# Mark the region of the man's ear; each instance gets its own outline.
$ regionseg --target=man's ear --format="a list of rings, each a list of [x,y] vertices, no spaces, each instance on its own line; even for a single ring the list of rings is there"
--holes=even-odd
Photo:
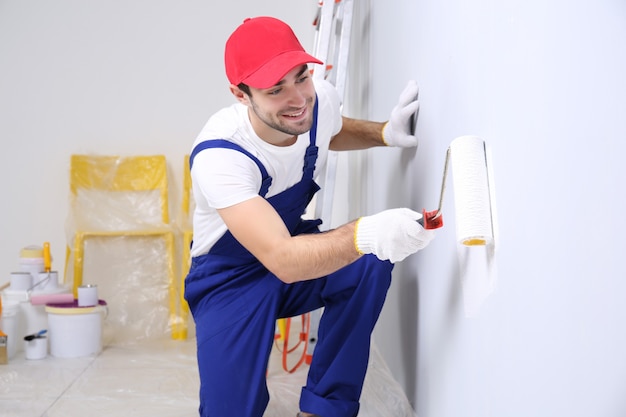
[[[230,91],[240,103],[245,104],[243,105],[249,106],[250,104],[249,98],[247,94],[237,86],[233,84],[230,84]]]

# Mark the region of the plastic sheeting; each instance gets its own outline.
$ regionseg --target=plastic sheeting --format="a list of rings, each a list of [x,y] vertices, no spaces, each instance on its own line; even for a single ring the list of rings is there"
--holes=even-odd
[[[135,157],[124,156],[74,155],[70,169],[70,191],[69,211],[66,221],[66,233],[69,250],[64,284],[70,288],[74,287],[74,257],[82,258],[83,264],[81,284],[97,285],[99,298],[105,300],[110,307],[105,327],[105,339],[117,343],[130,343],[167,337],[180,337],[182,329],[190,324],[193,336],[193,327],[186,313],[183,297],[182,242],[181,224],[187,224],[187,219],[171,221],[172,202],[168,199],[168,175],[164,156]],[[84,241],[83,252],[77,254],[73,236],[84,231],[119,232],[116,236],[89,235]],[[174,235],[175,244],[171,247],[163,234],[148,236],[135,233],[139,230],[151,232],[170,230]]]
[[[98,256],[85,256],[83,284],[97,284],[99,298],[105,300],[108,306],[108,314],[104,324],[104,340],[111,344],[125,344],[170,337],[171,331],[170,314],[169,283],[166,264],[167,260],[164,256],[164,242],[159,239],[139,237],[118,237],[114,238],[92,238],[85,242],[85,254],[93,253]]]
[[[359,412],[359,417],[415,417],[415,413],[408,401],[400,385],[394,378],[375,345],[372,346],[370,360],[361,398],[361,408]],[[294,410],[298,409],[299,398],[302,387],[306,381],[307,366],[300,367],[293,373],[287,373],[276,363],[280,361],[276,348],[272,353],[268,378],[268,389],[270,393],[270,402],[265,413],[265,417],[295,417]]]

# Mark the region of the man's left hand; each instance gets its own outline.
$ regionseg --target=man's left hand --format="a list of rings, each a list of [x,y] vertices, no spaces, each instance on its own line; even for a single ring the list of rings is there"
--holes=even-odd
[[[414,147],[418,145],[417,137],[412,133],[411,116],[415,114],[419,108],[418,93],[418,86],[416,81],[410,80],[399,98],[398,104],[393,108],[388,122],[384,125],[382,133],[384,142],[387,146],[398,147]]]

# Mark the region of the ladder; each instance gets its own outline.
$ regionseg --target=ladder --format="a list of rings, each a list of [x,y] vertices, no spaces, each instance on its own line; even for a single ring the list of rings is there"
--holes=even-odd
[[[335,86],[342,102],[344,98],[348,67],[348,61],[353,13],[353,0],[321,0],[318,4],[318,13],[313,23],[316,27],[316,34],[313,55],[325,64],[315,64],[313,70],[313,77],[319,79],[324,78]],[[322,189],[316,198],[315,213],[315,218],[320,218],[324,220],[323,227],[328,229],[332,215],[332,203],[336,175],[337,155],[336,151],[329,151],[326,170],[319,180]]]
[[[317,15],[315,20],[316,32],[314,54],[325,65],[315,64],[313,71],[313,78],[324,78],[334,85],[343,104],[346,86],[353,13],[353,0],[320,0]],[[338,155],[335,151],[329,151],[326,168],[318,180],[321,189],[316,197],[315,206],[315,218],[323,219],[322,229],[329,229],[331,223]],[[305,361],[310,365],[317,340],[318,328],[323,308],[310,312],[308,340]]]
[[[325,79],[334,85],[342,102],[345,94],[351,33],[353,16],[353,6],[354,0],[318,0],[318,7],[317,14],[313,22],[316,32],[314,43],[313,55],[325,64],[313,65],[313,79]],[[291,374],[304,362],[310,365],[317,340],[318,329],[323,307],[302,316],[302,331],[295,347],[289,347],[289,338],[291,318],[277,320],[277,329],[275,339],[278,347],[282,341],[282,353],[283,369]],[[330,225],[338,157],[336,151],[329,151],[325,172],[317,179],[321,188],[314,201],[314,216],[318,219],[323,219],[322,229],[328,230]],[[303,343],[304,341],[303,355],[291,369],[287,363],[287,356]]]

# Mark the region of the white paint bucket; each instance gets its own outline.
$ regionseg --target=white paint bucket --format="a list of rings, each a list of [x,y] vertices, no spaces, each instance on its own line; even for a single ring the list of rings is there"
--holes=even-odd
[[[7,289],[3,291],[2,295],[3,301],[9,302],[14,301],[19,302],[20,306],[20,312],[18,322],[18,329],[19,333],[17,337],[22,338],[29,334],[35,333],[43,329],[47,329],[48,325],[48,318],[43,305],[32,305],[30,302],[30,296],[28,291],[16,291]],[[18,343],[18,351],[23,351],[23,343]]]
[[[99,353],[102,349],[102,323],[106,310],[106,303],[100,299],[99,305],[91,307],[78,307],[77,302],[65,304],[48,304],[45,308],[48,315],[48,335],[50,342],[50,354],[55,357],[64,358],[72,358],[90,356]]]
[[[37,273],[38,279],[37,277],[37,281],[33,285],[33,291],[55,291],[58,287],[59,282],[58,281],[58,271],[50,271],[48,272],[41,272]]]
[[[87,307],[94,306],[98,305],[99,300],[98,295],[98,289],[96,285],[82,285],[77,288],[78,302],[78,307]]]
[[[25,341],[25,358],[28,360],[38,360],[46,358],[48,345],[47,339],[45,337],[41,338],[36,338],[29,341]]]
[[[8,289],[18,291],[26,291],[30,290],[33,285],[33,275],[29,272],[25,272],[22,271],[18,272],[11,272],[10,279],[10,285]]]
[[[2,305],[2,315],[0,318],[0,329],[7,334],[7,349],[8,359],[12,359],[18,350],[17,349],[21,342],[17,342],[22,339],[19,326],[20,324],[19,320],[20,306],[18,301],[5,301]]]

